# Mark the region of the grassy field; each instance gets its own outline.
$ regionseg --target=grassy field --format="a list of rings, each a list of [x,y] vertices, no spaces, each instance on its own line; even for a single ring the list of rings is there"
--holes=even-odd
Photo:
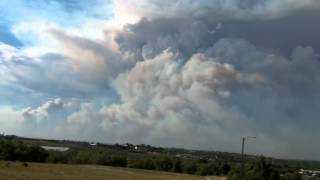
[[[163,172],[142,170],[124,168],[108,167],[104,166],[84,165],[66,165],[48,164],[28,163],[28,166],[23,165],[23,163],[15,162],[0,162],[0,179],[3,180],[150,180],[148,179],[155,180],[215,180],[226,180],[222,177],[204,177],[189,175]]]

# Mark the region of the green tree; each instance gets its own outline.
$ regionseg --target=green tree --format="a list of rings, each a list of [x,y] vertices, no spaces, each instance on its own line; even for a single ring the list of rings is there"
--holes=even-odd
[[[198,175],[204,176],[211,175],[212,175],[213,171],[212,170],[208,164],[200,164],[200,166],[199,164],[197,169],[198,171]]]
[[[301,175],[296,173],[286,173],[279,179],[282,180],[302,180],[303,179]]]
[[[154,170],[156,168],[153,159],[147,158],[137,158],[139,159],[135,159],[133,164],[129,167],[141,169]]]
[[[176,172],[181,173],[183,171],[182,162],[180,158],[176,158],[178,159],[175,159],[174,164],[173,171]]]
[[[12,140],[1,140],[0,143],[0,159],[4,160],[17,161],[15,160],[23,161],[40,162],[44,162],[46,159],[48,155],[46,151],[42,148],[38,146],[32,145],[27,145],[21,142],[17,142]]]
[[[171,170],[173,167],[173,163],[171,159],[172,158],[166,157],[161,157],[157,159],[156,162],[156,166],[158,170],[167,171]]]
[[[127,167],[127,161],[126,157],[122,156],[112,156],[111,159],[111,165],[114,166],[123,167]]]
[[[185,162],[184,167],[184,172],[188,173],[189,174],[195,174],[198,170],[197,164],[196,163],[192,161],[193,162]]]
[[[220,172],[224,175],[226,175],[230,172],[231,168],[229,164],[228,163],[224,163],[224,165],[223,163],[220,169]]]
[[[245,179],[246,180],[279,180],[280,178],[280,176],[278,172],[274,169],[273,169],[271,164],[267,163],[266,164],[265,158],[261,157],[251,166],[245,168],[243,174],[238,170],[231,171],[228,176],[228,179],[231,180]]]

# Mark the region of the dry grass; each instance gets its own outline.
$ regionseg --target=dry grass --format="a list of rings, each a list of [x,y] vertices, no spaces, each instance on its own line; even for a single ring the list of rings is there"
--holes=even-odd
[[[226,180],[222,177],[203,177],[181,174],[180,174],[152,171],[132,169],[101,166],[87,165],[62,165],[48,164],[28,163],[28,166],[21,164],[23,163],[5,162],[0,162],[0,179],[3,180],[150,180],[176,180],[174,179],[183,180]]]

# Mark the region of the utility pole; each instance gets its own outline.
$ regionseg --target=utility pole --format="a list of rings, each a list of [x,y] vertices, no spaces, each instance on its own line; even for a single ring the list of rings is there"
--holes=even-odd
[[[243,176],[244,172],[244,163],[245,159],[244,154],[245,142],[246,138],[250,138],[254,139],[257,137],[246,136],[248,137],[243,137],[242,139],[242,143],[241,158],[241,173]]]
[[[243,176],[244,172],[244,151],[245,137],[243,137],[242,140],[242,144],[241,159],[241,173]]]

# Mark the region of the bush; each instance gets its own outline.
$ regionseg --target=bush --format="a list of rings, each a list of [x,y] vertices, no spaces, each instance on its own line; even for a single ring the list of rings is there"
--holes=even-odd
[[[243,172],[241,172],[239,168],[235,169],[232,170],[228,175],[228,179],[231,180],[243,180],[241,179],[250,180],[279,180],[280,178],[280,174],[274,169],[273,169],[271,164],[266,163],[265,159],[262,157],[261,157],[251,166],[245,168]]]
[[[198,169],[197,165],[196,163],[192,161],[193,162],[185,162],[184,165],[184,172],[190,174],[196,174],[196,173]]]
[[[284,174],[280,179],[283,180],[302,180],[303,179],[301,175],[296,173],[288,173]]]
[[[85,151],[81,151],[77,153],[72,157],[71,162],[71,163],[78,164],[91,164],[92,158],[90,157],[90,153]]]
[[[171,158],[167,157],[160,157],[160,158],[156,160],[156,166],[157,170],[166,171],[168,171],[172,169],[173,168],[173,164]]]
[[[0,158],[1,160],[20,161],[40,162],[45,162],[46,159],[48,155],[46,151],[47,150],[45,150],[39,146],[31,145],[27,145],[21,142],[17,142],[10,140],[1,140],[0,143]]]
[[[127,167],[127,161],[126,157],[118,156],[114,156],[112,157],[111,158],[111,165],[114,166],[123,167]]]
[[[199,165],[198,168],[198,175],[199,175],[203,176],[212,175],[212,170],[209,165],[205,164],[206,165]]]
[[[173,171],[175,172],[182,173],[183,172],[183,168],[181,159],[179,158],[177,158],[174,162]]]
[[[16,156],[14,144],[10,141],[9,141],[4,140],[0,141],[0,159],[5,160],[15,160]]]
[[[221,167],[220,171],[223,175],[227,175],[230,171],[231,170],[231,166],[227,163],[224,163]]]
[[[69,160],[70,156],[67,156],[69,155],[65,152],[53,151],[48,151],[48,155],[46,159],[46,162],[51,163],[69,163]]]
[[[95,160],[95,164],[102,165],[112,165],[112,162],[111,157],[106,154],[102,153],[103,154],[98,155]]]
[[[26,159],[27,161],[36,162],[45,162],[46,158],[47,158],[48,154],[45,149],[42,148],[38,146],[29,146],[29,148],[27,148]]]

